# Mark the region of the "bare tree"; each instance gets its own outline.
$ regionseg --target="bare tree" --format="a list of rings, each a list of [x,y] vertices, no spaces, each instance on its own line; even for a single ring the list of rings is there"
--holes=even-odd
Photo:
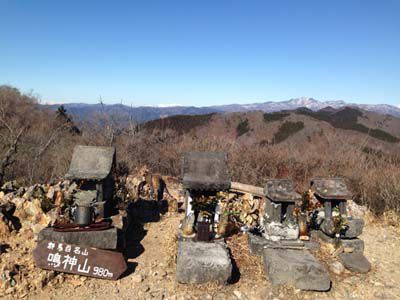
[[[0,86],[0,136],[2,149],[0,163],[0,184],[2,184],[6,175],[7,169],[10,165],[14,163],[15,159],[21,139],[29,127],[29,124],[27,116],[34,110],[34,106],[35,98],[21,94],[17,89],[7,86]]]

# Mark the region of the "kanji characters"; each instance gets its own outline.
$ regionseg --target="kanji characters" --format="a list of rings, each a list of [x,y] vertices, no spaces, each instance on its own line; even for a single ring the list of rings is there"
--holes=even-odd
[[[85,273],[89,273],[91,267],[89,265],[86,269],[87,262],[88,260],[86,257],[85,260],[83,267],[82,268],[80,263],[78,266],[78,267],[77,271],[80,272]]]
[[[55,267],[59,267],[61,263],[61,255],[58,253],[49,253],[47,260],[48,261],[48,265]]]
[[[68,255],[65,255],[63,260],[62,263],[64,265],[63,268],[66,269],[69,264],[70,268],[69,270],[72,271],[72,268],[76,265],[78,261],[76,257],[77,256],[72,256],[72,257]]]

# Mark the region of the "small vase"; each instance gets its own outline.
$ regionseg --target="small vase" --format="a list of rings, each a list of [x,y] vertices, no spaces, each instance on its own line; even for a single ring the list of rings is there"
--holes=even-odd
[[[223,214],[221,218],[220,223],[219,222],[217,232],[219,236],[225,236],[227,232],[228,222],[229,224],[229,218],[227,214]]]
[[[308,232],[307,219],[306,215],[303,213],[302,213],[298,216],[299,234],[300,238],[308,236]]]

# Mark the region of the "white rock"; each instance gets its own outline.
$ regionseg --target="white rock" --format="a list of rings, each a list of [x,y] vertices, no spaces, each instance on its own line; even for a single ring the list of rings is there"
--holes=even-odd
[[[331,271],[337,275],[341,275],[345,270],[344,266],[343,265],[343,264],[338,261],[334,261],[336,262],[331,263],[329,267]]]
[[[140,274],[134,274],[132,277],[131,281],[134,283],[141,283],[144,279],[142,275]]]
[[[239,291],[235,290],[234,292],[233,290],[233,293],[238,299],[242,299],[242,293]]]

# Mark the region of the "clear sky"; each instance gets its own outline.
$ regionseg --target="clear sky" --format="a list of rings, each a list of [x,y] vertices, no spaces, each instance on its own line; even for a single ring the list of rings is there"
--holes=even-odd
[[[32,90],[46,102],[98,102],[100,95],[106,103],[121,102],[136,105],[150,105],[170,103],[201,106],[206,105],[283,100],[303,96],[324,100],[340,99],[353,102],[400,104],[400,0],[370,0],[300,1],[212,0],[108,1],[0,0],[0,84],[10,84],[26,92]]]

